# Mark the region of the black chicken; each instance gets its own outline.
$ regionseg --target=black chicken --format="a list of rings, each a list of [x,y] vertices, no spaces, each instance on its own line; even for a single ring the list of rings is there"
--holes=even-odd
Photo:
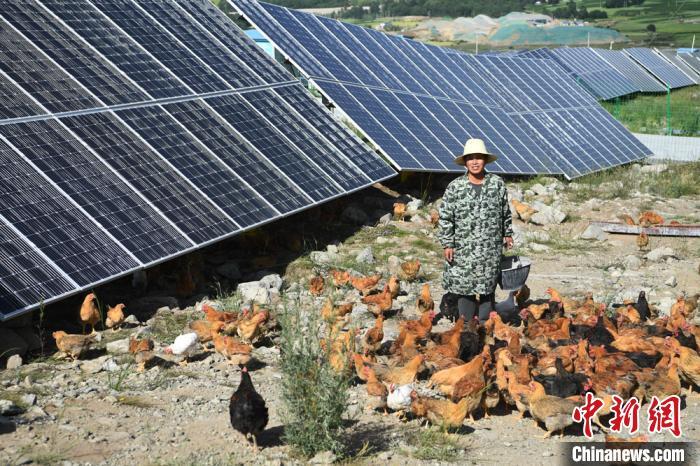
[[[641,322],[645,322],[650,316],[650,311],[647,300],[646,301],[645,291],[640,291],[637,302],[633,307],[638,311],[641,321]]]
[[[542,384],[545,389],[546,394],[563,398],[582,394],[588,381],[588,377],[583,374],[575,373],[570,373],[566,371],[560,358],[556,358],[555,363],[556,371],[556,375],[551,376],[539,375],[534,376],[534,380]]]
[[[230,420],[233,428],[245,435],[247,441],[252,437],[254,447],[257,451],[257,436],[261,434],[266,426],[269,418],[267,408],[264,400],[260,394],[256,392],[247,369],[244,365],[241,370],[241,381],[238,387],[231,397],[229,406]]]
[[[610,344],[614,341],[614,338],[609,331],[605,328],[604,323],[604,319],[602,315],[598,317],[595,326],[591,328],[590,332],[587,337],[590,345],[597,346],[606,346]]]

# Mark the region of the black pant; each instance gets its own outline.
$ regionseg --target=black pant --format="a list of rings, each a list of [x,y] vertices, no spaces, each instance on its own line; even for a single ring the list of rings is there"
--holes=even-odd
[[[492,293],[488,295],[480,295],[478,302],[475,295],[460,295],[457,301],[457,304],[459,315],[464,318],[465,323],[470,321],[476,315],[478,309],[478,317],[482,325],[489,317],[489,313],[495,309],[495,294]]]

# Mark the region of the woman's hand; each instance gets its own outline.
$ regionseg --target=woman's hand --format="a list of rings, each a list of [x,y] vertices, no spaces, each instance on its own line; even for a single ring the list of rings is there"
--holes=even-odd
[[[504,237],[504,243],[506,248],[508,249],[512,249],[513,247],[514,241],[513,243],[513,238],[509,236],[510,237]]]
[[[454,257],[454,248],[445,248],[444,251],[444,257],[447,262],[452,262]]]

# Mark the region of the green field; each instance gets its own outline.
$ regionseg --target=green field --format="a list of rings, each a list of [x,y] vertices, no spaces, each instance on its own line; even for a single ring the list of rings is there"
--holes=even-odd
[[[700,0],[690,0],[686,1],[678,0],[647,0],[640,6],[610,9],[599,7],[605,3],[598,0],[581,0],[578,5],[585,5],[588,10],[601,9],[607,12],[609,19],[599,20],[594,24],[598,26],[610,27],[619,31],[627,36],[634,43],[646,45],[651,41],[651,45],[667,45],[677,47],[690,47],[693,35],[697,33],[696,47],[700,41]],[[648,24],[654,24],[656,28],[656,36],[650,35],[646,29]]]
[[[630,131],[648,134],[667,134],[667,124],[668,108],[667,95],[661,94],[638,94],[630,96],[625,96],[616,101],[601,102],[601,105],[626,126]],[[672,91],[670,106],[670,121],[673,134],[688,136],[700,136],[700,87],[693,86]]]

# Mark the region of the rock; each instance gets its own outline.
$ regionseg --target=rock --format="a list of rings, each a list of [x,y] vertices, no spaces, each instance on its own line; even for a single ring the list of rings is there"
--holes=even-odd
[[[514,187],[509,187],[508,189],[508,193],[510,197],[510,200],[515,199],[521,202],[523,201],[523,192],[520,188]]]
[[[14,422],[8,418],[4,416],[0,416],[0,434],[10,433],[16,431],[16,426]],[[22,460],[27,457],[21,456],[15,464],[28,464],[34,462],[29,458],[27,462]]]
[[[565,213],[553,207],[544,205],[540,208],[538,208],[538,212],[532,215],[530,222],[539,225],[561,224],[564,221],[566,217]]]
[[[124,321],[125,324],[132,325],[137,326],[135,325],[140,325],[140,321],[139,320],[135,315],[131,314],[127,316]]]
[[[666,259],[675,257],[675,253],[673,249],[669,247],[659,247],[647,253],[646,257],[648,261],[654,262],[658,262],[662,261]]]
[[[397,275],[402,272],[401,265],[402,261],[399,257],[392,255],[387,260],[388,272],[392,275]]]
[[[543,195],[548,194],[548,190],[542,185],[538,183],[537,183],[529,188],[536,195]]]
[[[550,451],[546,451],[542,453],[542,457],[550,457],[554,456],[554,453]]]
[[[661,297],[656,304],[659,311],[659,316],[668,316],[671,308],[676,301],[676,299],[672,297]]]
[[[383,215],[379,218],[379,224],[382,225],[388,225],[391,221],[393,216],[392,213],[388,213]]]
[[[356,205],[350,205],[345,208],[341,214],[341,220],[345,222],[354,224],[359,225],[365,225],[368,221],[368,216],[361,208]]]
[[[237,287],[237,292],[241,294],[243,300],[250,302],[254,301],[260,304],[266,305],[270,303],[270,294],[267,288],[263,286],[261,286],[259,281],[255,281],[251,282],[239,283]]]
[[[32,393],[28,393],[21,396],[20,399],[23,404],[28,406],[32,406],[36,403],[37,399],[36,395]]]
[[[355,259],[357,263],[371,264],[374,263],[374,258],[373,253],[371,247],[367,247],[363,249],[362,249],[357,255]]]
[[[626,270],[630,270],[634,271],[639,270],[642,264],[641,260],[636,256],[634,255],[628,255],[623,259],[623,263],[625,267]]]
[[[317,454],[312,458],[309,461],[310,464],[316,464],[329,465],[334,463],[337,459],[336,455],[329,451],[325,451]]]
[[[547,242],[551,240],[551,236],[547,232],[539,230],[530,231],[525,233],[528,240],[533,241],[537,241],[542,243]]]
[[[375,242],[378,244],[385,244],[390,242],[391,241],[387,238],[382,236],[375,238]]]
[[[669,165],[665,164],[651,164],[649,165],[645,165],[641,167],[640,171],[643,173],[651,173],[656,174],[661,173],[667,170]]]
[[[429,223],[427,219],[421,215],[416,213],[417,214],[412,215],[410,219],[410,222],[418,225]]]
[[[88,374],[96,374],[100,372],[105,369],[105,366],[109,360],[110,361],[115,364],[116,364],[111,356],[107,355],[91,360],[88,360],[80,362],[80,369],[84,372]]]
[[[16,354],[11,356],[7,359],[6,365],[6,369],[15,369],[21,367],[23,363],[22,357],[20,355]]]
[[[672,275],[673,276],[669,276],[664,283],[671,288],[676,287],[677,283],[677,279],[676,277]]]
[[[18,354],[22,357],[28,350],[28,346],[24,339],[13,330],[11,328],[0,328],[0,354],[7,356]]]
[[[266,288],[270,291],[278,292],[282,287],[283,283],[283,279],[281,278],[279,274],[270,274],[263,277],[259,280],[260,285]]]
[[[35,420],[43,418],[48,416],[48,415],[41,407],[37,406],[31,406],[27,411],[24,416],[26,419],[31,420]]]
[[[581,239],[590,240],[604,241],[607,237],[607,235],[600,226],[594,225],[589,225],[586,229],[580,236]]]
[[[416,199],[412,200],[406,204],[406,208],[407,212],[414,212],[418,210],[422,207],[424,203],[421,199]]]
[[[538,243],[530,243],[528,247],[533,251],[536,252],[545,252],[550,251],[551,248],[549,246]]]
[[[522,245],[525,243],[526,237],[524,233],[524,230],[518,225],[513,224],[512,226],[513,230],[513,239],[515,244],[518,245]]]
[[[215,268],[216,273],[222,276],[231,280],[239,280],[242,276],[239,266],[237,262],[227,262]]]
[[[16,415],[22,413],[22,409],[10,400],[0,399],[0,416],[11,416]]]
[[[331,254],[324,251],[312,251],[309,256],[311,261],[317,264],[329,264],[333,262],[339,258],[336,254]]]
[[[129,345],[129,338],[122,339],[113,341],[106,344],[106,352],[113,354],[123,354],[128,353]]]
[[[328,244],[326,248],[327,252],[332,255],[337,254],[338,254],[338,246],[334,244]]]

